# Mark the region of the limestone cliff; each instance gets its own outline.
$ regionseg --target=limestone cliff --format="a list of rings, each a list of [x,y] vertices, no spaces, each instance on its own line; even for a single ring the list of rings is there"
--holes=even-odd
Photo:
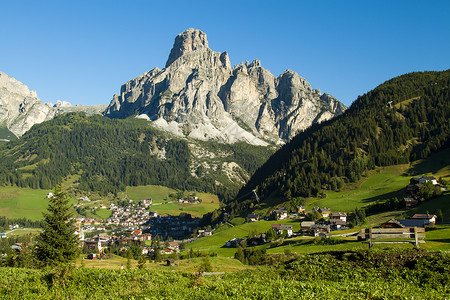
[[[53,118],[55,115],[70,112],[77,112],[82,111],[88,114],[99,114],[105,110],[106,105],[83,106],[81,105],[72,106],[69,102],[63,101],[59,101],[54,105],[50,103],[43,103],[37,96],[36,91],[30,91],[26,85],[0,71],[0,128],[5,127],[19,138],[34,125]]]
[[[156,68],[122,85],[120,95],[115,95],[104,114],[113,118],[124,118],[132,116],[148,119],[157,127],[179,135],[202,140],[216,140],[224,142],[244,141],[258,145],[265,145],[269,142],[279,143],[290,139],[300,130],[305,129],[313,123],[323,121],[343,112],[347,108],[330,95],[321,93],[319,89],[313,89],[306,80],[293,71],[287,70],[277,77],[262,67],[259,60],[231,67],[227,52],[219,53],[209,49],[205,33],[194,29],[189,29],[177,36],[164,69]]]
[[[40,123],[46,120],[53,118],[55,114],[54,110],[39,100],[35,91],[30,91],[26,85],[9,76],[2,72],[0,72],[0,124],[7,128],[17,136],[21,136],[36,123]]]

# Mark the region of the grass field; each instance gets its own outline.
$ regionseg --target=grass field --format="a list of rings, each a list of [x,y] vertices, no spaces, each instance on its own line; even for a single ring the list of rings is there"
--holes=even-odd
[[[110,217],[112,213],[112,211],[107,209],[100,209],[96,210],[96,215],[97,215],[103,219],[106,219]]]
[[[190,260],[186,259],[181,260],[177,260],[176,265],[172,266],[167,266],[165,260],[159,262],[149,261],[145,264],[145,268],[149,270],[165,270],[170,271],[195,272],[200,264],[202,263],[203,258],[197,257]],[[122,263],[125,269],[127,264],[127,259],[113,254],[112,257],[107,259],[99,259],[93,260],[85,259],[85,254],[76,261],[77,266],[84,264],[85,267],[91,268],[114,269],[121,269]],[[248,269],[253,269],[255,267],[242,264],[241,262],[235,259],[226,257],[210,257],[209,259],[213,268],[212,272],[233,272]],[[131,269],[137,269],[137,261],[133,259],[131,261]]]
[[[204,214],[214,210],[220,207],[219,200],[216,195],[205,193],[195,193],[203,202],[199,204],[186,204],[170,203],[169,195],[178,191],[162,186],[140,186],[138,187],[127,187],[127,194],[128,198],[137,202],[143,199],[152,198],[155,205],[151,209],[161,214],[167,213],[173,215],[178,215],[183,212],[191,214],[194,217],[200,217]],[[42,214],[46,209],[48,202],[46,195],[53,190],[47,190],[13,187],[0,187],[0,216],[5,216],[9,218],[26,218],[32,220],[38,220],[42,218]],[[100,209],[94,214],[89,214],[90,217],[106,219],[111,215],[111,210]],[[97,203],[85,204],[89,207],[97,206],[101,204],[109,205],[109,201],[105,199]],[[70,199],[70,204],[78,202],[76,199]],[[69,180],[75,181],[78,176],[74,176]],[[74,214],[76,210],[72,210]]]
[[[401,198],[404,194],[404,190],[409,182],[411,176],[406,176],[404,172],[408,169],[409,165],[397,165],[377,169],[369,172],[369,177],[364,177],[358,182],[351,185],[341,192],[335,192],[331,191],[326,193],[327,197],[322,199],[320,198],[312,198],[307,200],[307,208],[317,207],[328,207],[335,211],[342,211],[346,212],[358,208],[365,206],[372,202],[379,200],[383,200],[395,197]]]
[[[216,252],[219,256],[232,257],[237,249],[224,247],[226,241],[235,238],[246,238],[251,230],[255,231],[258,233],[263,233],[267,231],[271,228],[271,224],[276,223],[293,225],[294,231],[300,231],[300,222],[297,220],[282,220],[280,221],[263,221],[247,223],[241,225],[235,226],[216,232],[211,236],[202,238],[186,245],[186,249],[192,248],[196,250]]]
[[[29,235],[36,236],[40,234],[41,230],[40,228],[19,228],[21,229],[16,229],[8,232],[7,235],[8,237],[17,236],[24,236]]]
[[[36,190],[28,188],[8,187],[0,187],[0,215],[10,218],[26,218],[32,220],[38,220],[42,218],[42,212],[46,209],[48,202],[46,195],[52,190]]]
[[[156,211],[160,214],[165,214],[178,215],[183,212],[190,214],[194,217],[199,217],[220,207],[218,196],[212,194],[195,192],[196,196],[203,201],[199,204],[181,204],[174,202],[177,199],[172,199],[168,196],[171,194],[175,194],[179,191],[163,186],[147,185],[148,186],[127,187],[126,194],[128,198],[136,202],[149,198],[153,199],[153,204],[149,210]],[[194,192],[185,192],[185,195],[193,194]]]
[[[169,194],[175,193],[176,195],[177,191],[168,187],[152,185],[148,185],[144,186],[128,187],[126,189],[126,193],[128,198],[136,202],[146,199],[151,198],[153,201],[153,203],[161,203],[165,202],[169,200]]]

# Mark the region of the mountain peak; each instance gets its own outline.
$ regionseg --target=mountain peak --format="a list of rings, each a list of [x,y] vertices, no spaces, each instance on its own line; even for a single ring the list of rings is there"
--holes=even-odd
[[[176,36],[173,47],[171,51],[165,67],[167,67],[174,61],[186,53],[200,49],[205,48],[209,48],[207,39],[207,35],[203,32],[199,30],[191,28]]]

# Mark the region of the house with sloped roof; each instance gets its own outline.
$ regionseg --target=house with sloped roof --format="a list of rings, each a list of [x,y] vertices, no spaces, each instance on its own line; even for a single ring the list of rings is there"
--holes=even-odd
[[[277,234],[283,234],[285,231],[289,237],[292,236],[293,232],[293,227],[292,225],[280,224],[273,224],[271,225],[272,229],[274,229]]]
[[[392,219],[388,221],[379,226],[382,228],[407,228],[418,227],[423,228],[427,225],[425,221],[424,220],[412,219]]]
[[[425,221],[427,225],[433,223],[433,225],[436,221],[437,216],[435,215],[429,214],[428,212],[425,214],[416,214],[411,217],[411,219],[422,220],[424,220]]]

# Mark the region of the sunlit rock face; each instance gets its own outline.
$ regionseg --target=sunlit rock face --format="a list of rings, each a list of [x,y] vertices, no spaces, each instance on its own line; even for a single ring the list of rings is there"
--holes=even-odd
[[[164,69],[155,68],[122,85],[119,96],[115,94],[104,115],[114,118],[123,118],[134,116],[151,121],[154,126],[178,135],[203,140],[215,140],[232,143],[239,140],[258,145],[267,145],[267,143],[282,143],[290,139],[299,131],[308,127],[313,123],[329,119],[343,112],[347,108],[330,95],[321,93],[319,89],[312,89],[309,83],[295,72],[288,70],[276,77],[262,67],[259,59],[232,67],[227,52],[220,53],[211,50],[208,45],[206,34],[199,30],[189,29],[177,36]]]

